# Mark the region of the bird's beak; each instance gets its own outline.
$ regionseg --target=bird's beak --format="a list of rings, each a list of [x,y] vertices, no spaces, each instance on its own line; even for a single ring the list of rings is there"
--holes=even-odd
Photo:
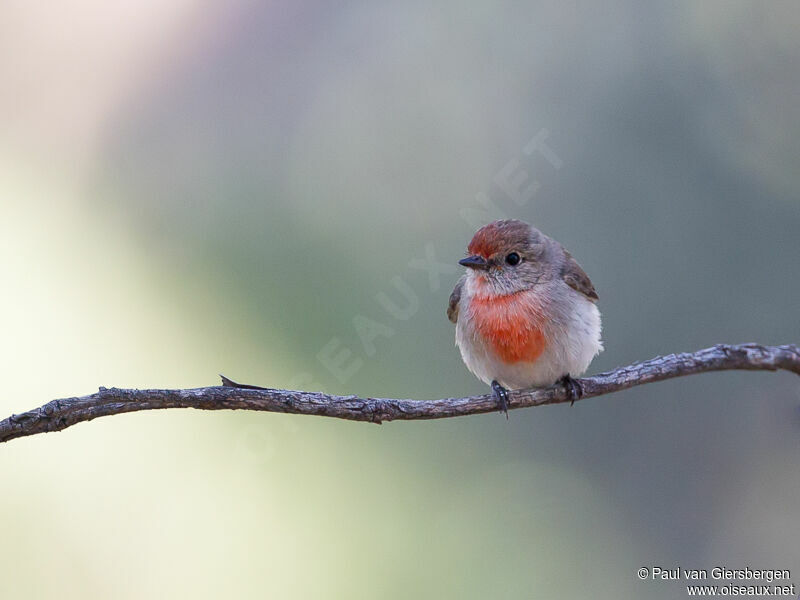
[[[463,259],[459,261],[459,264],[466,267],[479,270],[484,270],[488,269],[488,264],[485,258],[481,256],[477,255],[473,255]]]

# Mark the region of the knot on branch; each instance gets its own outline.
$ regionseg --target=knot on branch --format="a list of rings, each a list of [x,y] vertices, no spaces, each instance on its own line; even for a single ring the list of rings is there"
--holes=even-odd
[[[365,413],[369,415],[369,421],[379,425],[385,420],[391,420],[393,413],[390,409],[390,405],[388,400],[377,398],[367,398],[364,405]]]

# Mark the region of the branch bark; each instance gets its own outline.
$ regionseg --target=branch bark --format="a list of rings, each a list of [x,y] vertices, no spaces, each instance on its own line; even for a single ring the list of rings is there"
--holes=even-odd
[[[104,416],[146,410],[172,408],[192,408],[206,410],[249,410],[334,417],[348,420],[378,423],[397,420],[435,419],[486,413],[498,410],[493,395],[418,401],[403,399],[364,398],[354,396],[335,396],[316,392],[215,386],[201,388],[176,390],[154,389],[150,390],[103,388],[91,395],[54,400],[36,409],[12,416],[0,422],[0,442],[31,435],[62,430],[78,423]],[[578,380],[583,390],[582,399],[608,394],[640,385],[699,373],[728,370],[786,370],[800,375],[800,349],[799,345],[765,346],[753,344],[731,345],[721,344],[692,353],[671,354]],[[571,398],[561,385],[547,388],[519,390],[509,392],[509,410],[528,407],[569,402]],[[229,385],[236,385],[224,378]]]

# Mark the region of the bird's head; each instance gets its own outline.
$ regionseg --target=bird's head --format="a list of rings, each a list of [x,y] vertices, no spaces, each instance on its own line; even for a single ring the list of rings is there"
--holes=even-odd
[[[483,290],[489,295],[506,295],[526,290],[550,278],[550,265],[545,236],[535,228],[524,222],[517,220],[501,220],[490,223],[477,231],[468,246],[468,256],[458,262],[468,268],[468,276]]]

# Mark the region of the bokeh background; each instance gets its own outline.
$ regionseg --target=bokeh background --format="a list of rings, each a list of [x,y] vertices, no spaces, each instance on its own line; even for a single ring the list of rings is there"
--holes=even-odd
[[[444,311],[466,243],[479,222],[506,215],[528,220],[564,243],[590,274],[600,294],[606,348],[591,371],[725,342],[800,343],[800,10],[795,2],[426,3],[197,1],[108,3],[94,0],[44,4],[7,0],[0,9],[0,359],[2,416],[99,387],[193,387],[216,384],[217,373],[263,385],[393,397],[430,398],[486,392],[461,364]],[[637,580],[639,566],[789,568],[800,585],[800,380],[787,373],[725,373],[681,379],[579,403],[469,418],[376,426],[285,415],[182,410],[116,416],[0,446],[0,597],[4,598],[684,598],[682,584]],[[378,338],[364,345],[353,322],[376,326]],[[339,369],[326,364],[325,353],[340,356]]]

